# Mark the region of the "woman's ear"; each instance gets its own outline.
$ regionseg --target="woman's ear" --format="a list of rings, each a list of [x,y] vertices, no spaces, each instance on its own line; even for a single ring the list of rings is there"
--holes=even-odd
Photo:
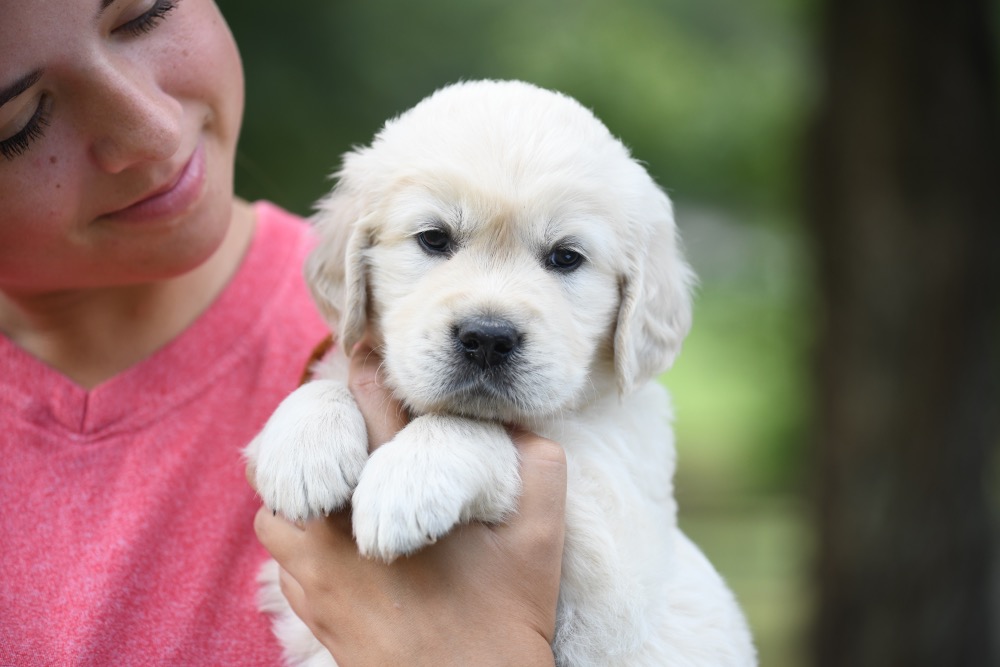
[[[335,330],[339,328],[341,349],[348,351],[362,338],[367,324],[367,272],[365,254],[371,242],[370,233],[365,222],[361,196],[338,186],[329,196],[319,202],[313,221],[319,235],[319,243],[306,261],[305,276],[320,311]]]
[[[692,313],[691,294],[695,280],[694,273],[682,256],[671,204],[666,194],[650,181],[651,190],[638,214],[641,220],[633,221],[632,228],[648,232],[636,234],[627,267],[620,278],[621,300],[614,340],[614,361],[619,392],[624,395],[640,384],[667,370],[673,363],[690,328]]]

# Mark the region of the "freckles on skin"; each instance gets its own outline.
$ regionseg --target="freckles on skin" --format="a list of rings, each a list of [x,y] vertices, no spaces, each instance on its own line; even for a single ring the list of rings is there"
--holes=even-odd
[[[54,166],[58,164],[59,160],[58,156],[55,154],[53,154],[48,157],[47,161],[48,165]],[[45,161],[40,156],[36,163],[37,167],[41,169],[45,168]],[[61,189],[61,182],[57,181],[54,181],[54,188],[58,190]]]
[[[51,155],[48,160],[50,165],[54,165],[58,164],[58,157],[55,155]],[[56,181],[55,185],[55,189],[61,189],[61,183]]]
[[[48,194],[47,198],[43,193],[44,201],[43,206],[51,207],[45,214],[46,219],[56,217],[60,214],[59,205],[60,199],[55,195],[55,191],[62,189],[61,172],[59,168],[60,158],[56,153],[47,155],[41,154],[31,158],[32,168],[39,177],[35,179],[37,183],[36,189]]]

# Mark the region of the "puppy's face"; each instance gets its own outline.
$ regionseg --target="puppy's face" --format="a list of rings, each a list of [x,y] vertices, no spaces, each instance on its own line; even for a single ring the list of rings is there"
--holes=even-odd
[[[522,189],[514,195],[501,192],[473,174],[429,175],[420,182],[406,182],[388,199],[367,254],[372,315],[383,338],[385,369],[395,391],[417,412],[444,411],[483,418],[517,420],[527,414],[543,414],[566,408],[592,394],[595,370],[608,377],[611,366],[611,338],[620,298],[615,266],[610,260],[618,244],[615,235],[582,193],[552,192],[546,185]]]
[[[623,390],[666,367],[687,328],[689,271],[677,252],[669,201],[625,150],[590,113],[568,98],[523,84],[483,82],[446,88],[385,127],[371,147],[348,155],[338,188],[323,205],[319,220],[324,240],[310,265],[316,296],[342,324],[345,345],[351,345],[367,325],[383,344],[386,378],[396,393],[415,413],[443,412],[512,422],[574,408],[617,387]]]

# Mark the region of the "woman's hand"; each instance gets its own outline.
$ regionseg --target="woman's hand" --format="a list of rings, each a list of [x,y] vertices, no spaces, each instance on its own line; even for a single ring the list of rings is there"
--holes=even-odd
[[[281,588],[295,611],[343,667],[396,664],[425,665],[552,665],[550,643],[553,637],[563,541],[566,486],[565,455],[559,445],[524,431],[512,435],[520,454],[523,491],[517,515],[503,526],[461,525],[437,543],[390,564],[361,558],[351,535],[350,515],[345,512],[296,527],[262,508],[254,521],[258,537],[282,567]],[[351,356],[350,386],[367,424],[373,449],[392,438],[406,423],[402,408],[376,380],[379,361],[368,348],[358,347]]]

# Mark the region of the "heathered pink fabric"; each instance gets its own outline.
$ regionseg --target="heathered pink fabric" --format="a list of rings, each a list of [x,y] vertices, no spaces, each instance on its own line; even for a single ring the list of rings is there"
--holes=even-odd
[[[269,204],[259,202],[257,234],[240,269],[214,304],[184,333],[149,358],[88,392],[0,336],[0,666],[127,665],[240,666],[280,664],[280,651],[266,618],[256,610],[256,574],[266,554],[255,538],[251,523],[259,503],[245,481],[241,450],[297,381],[312,349],[327,332],[308,295],[300,267],[313,241],[305,223]]]

